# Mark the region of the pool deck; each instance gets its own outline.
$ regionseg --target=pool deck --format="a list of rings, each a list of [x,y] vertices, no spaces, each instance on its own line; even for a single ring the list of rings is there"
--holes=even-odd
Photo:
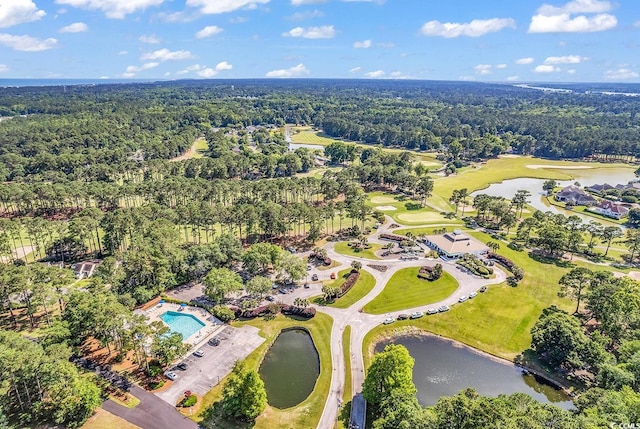
[[[140,314],[143,314],[149,318],[149,323],[159,320],[162,321],[160,316],[167,311],[172,311],[196,317],[201,322],[206,325],[197,332],[187,338],[183,339],[184,342],[194,348],[218,333],[224,329],[224,325],[207,311],[200,308],[190,306],[182,307],[178,304],[168,303],[163,303],[150,308],[145,311],[136,311]]]

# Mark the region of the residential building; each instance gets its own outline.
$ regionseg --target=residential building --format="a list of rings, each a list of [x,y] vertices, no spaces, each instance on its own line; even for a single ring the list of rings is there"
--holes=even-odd
[[[555,199],[558,201],[574,205],[575,206],[589,206],[594,205],[597,203],[596,199],[577,186],[571,185],[564,188],[555,195]]]
[[[607,200],[602,200],[598,205],[588,208],[588,210],[608,217],[616,219],[620,219],[628,215],[629,208],[619,203],[617,203]]]

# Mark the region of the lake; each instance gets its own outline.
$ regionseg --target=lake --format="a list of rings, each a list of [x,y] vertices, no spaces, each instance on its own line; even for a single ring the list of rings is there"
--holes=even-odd
[[[524,393],[541,402],[554,404],[565,409],[574,409],[573,404],[564,392],[541,382],[531,375],[526,375],[515,365],[478,352],[469,347],[463,346],[448,340],[429,335],[420,336],[404,336],[378,343],[375,352],[381,352],[388,343],[400,344],[406,347],[415,361],[413,380],[418,390],[417,397],[422,406],[434,406],[441,396],[452,396],[466,388],[472,387],[482,395],[495,396],[502,394]]]
[[[259,370],[259,374],[264,382],[267,395],[267,401],[271,406],[281,409],[287,408],[297,405],[306,399],[312,392],[320,372],[320,365],[319,356],[312,339],[307,331],[300,329],[282,331],[266,354]]]
[[[562,214],[566,216],[577,215],[586,222],[592,220],[596,220],[601,223],[603,221],[577,212],[562,209],[562,208],[549,204],[542,189],[545,179],[520,178],[506,180],[502,182],[492,184],[487,188],[472,192],[471,197],[481,194],[486,194],[492,196],[501,196],[511,200],[518,190],[526,190],[531,193],[530,202],[529,204],[536,209],[544,212],[549,211]],[[598,184],[608,183],[615,186],[617,184],[624,184],[636,179],[633,168],[602,168],[598,169],[579,169],[573,170],[553,169],[566,174],[570,174],[575,179],[557,182],[560,186],[567,186],[577,182],[583,187]]]

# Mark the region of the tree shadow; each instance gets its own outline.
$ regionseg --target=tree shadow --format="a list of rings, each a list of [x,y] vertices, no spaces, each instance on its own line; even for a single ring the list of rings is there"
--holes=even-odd
[[[528,254],[529,257],[537,262],[544,264],[552,264],[558,267],[563,268],[570,268],[575,266],[575,262],[548,257],[532,251],[531,250]]]
[[[412,202],[408,202],[403,206],[409,211],[419,210],[423,208],[421,204]]]
[[[343,423],[343,427],[347,428],[348,426],[349,428],[351,409],[352,401],[347,401],[349,402],[344,403],[340,410],[338,417],[339,420]]]
[[[248,422],[226,417],[222,411],[222,400],[214,403],[202,412],[201,415],[203,419],[199,426],[201,427],[209,429],[211,428],[230,429],[249,429],[255,427],[255,421]]]

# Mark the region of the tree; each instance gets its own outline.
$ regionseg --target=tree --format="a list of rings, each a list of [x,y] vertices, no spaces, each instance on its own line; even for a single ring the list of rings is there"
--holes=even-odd
[[[607,256],[611,243],[615,239],[620,238],[624,235],[620,227],[614,226],[607,226],[602,230],[601,237],[602,241],[607,244],[605,253],[604,254],[605,258]]]
[[[626,233],[625,239],[623,242],[628,248],[630,252],[629,258],[629,262],[633,263],[640,248],[640,229],[628,229]]]
[[[359,261],[354,260],[353,262],[352,260],[351,267],[356,271],[360,271],[360,270],[362,267],[362,263]]]
[[[387,345],[383,351],[375,356],[366,376],[362,392],[368,404],[372,409],[375,416],[379,416],[381,408],[386,398],[390,397],[391,393],[397,390],[396,394],[411,396],[417,392],[412,380],[412,372],[414,361],[405,347],[400,345]]]
[[[629,210],[628,214],[628,218],[627,222],[631,228],[640,228],[640,209],[636,208],[633,208]]]
[[[294,305],[297,307],[304,308],[308,307],[310,303],[308,299],[298,297],[294,299]]]
[[[272,282],[269,278],[261,276],[255,276],[247,282],[245,288],[248,293],[253,295],[262,296],[268,294],[272,287]]]
[[[557,186],[557,182],[554,180],[548,180],[543,183],[542,189],[547,193],[547,196],[550,196],[553,192],[554,190]]]
[[[256,243],[249,248],[242,256],[243,266],[244,269],[253,274],[266,271],[270,266],[274,269],[278,269],[285,254],[284,250],[279,246],[268,243]]]
[[[494,241],[490,241],[486,243],[487,247],[489,247],[494,252],[495,252],[500,248],[500,244]]]
[[[453,190],[452,193],[451,197],[449,199],[450,202],[454,204],[455,208],[455,214],[457,215],[459,203],[460,203],[461,199],[460,191],[458,190]]]
[[[521,218],[524,207],[527,204],[531,202],[527,199],[532,195],[529,191],[525,190],[518,190],[512,200],[512,203],[520,213],[519,217]]]
[[[184,354],[189,350],[190,346],[182,342],[185,340],[181,334],[176,332],[170,332],[168,327],[159,322],[155,322],[152,326],[152,330],[154,331],[151,349],[153,354],[160,362],[164,366],[168,365],[173,361]]]
[[[417,192],[421,198],[421,206],[425,206],[427,200],[431,195],[433,191],[434,185],[433,180],[429,177],[421,177],[417,184]]]
[[[537,353],[541,360],[546,362],[553,367],[563,366],[569,369],[576,369],[581,367],[584,362],[581,355],[588,341],[588,340],[578,320],[565,312],[554,307],[544,309],[539,319],[531,330],[532,338],[532,349]]]
[[[591,270],[583,267],[573,268],[569,273],[564,274],[559,281],[561,288],[559,296],[563,297],[568,296],[577,300],[577,304],[574,313],[575,314],[579,312],[580,303],[585,290],[589,286],[594,274]]]
[[[288,276],[289,279],[293,281],[297,281],[303,278],[306,274],[306,263],[300,258],[292,254],[288,254],[290,255],[285,255],[280,264],[282,274]]]
[[[204,293],[215,302],[220,302],[232,293],[243,289],[242,278],[236,273],[226,268],[214,268],[207,274],[203,280],[204,289]]]
[[[231,372],[223,389],[223,398],[222,408],[225,415],[241,420],[252,421],[260,415],[266,406],[267,401],[267,397],[263,382],[255,370],[249,370],[245,368],[244,364],[238,361]]]

